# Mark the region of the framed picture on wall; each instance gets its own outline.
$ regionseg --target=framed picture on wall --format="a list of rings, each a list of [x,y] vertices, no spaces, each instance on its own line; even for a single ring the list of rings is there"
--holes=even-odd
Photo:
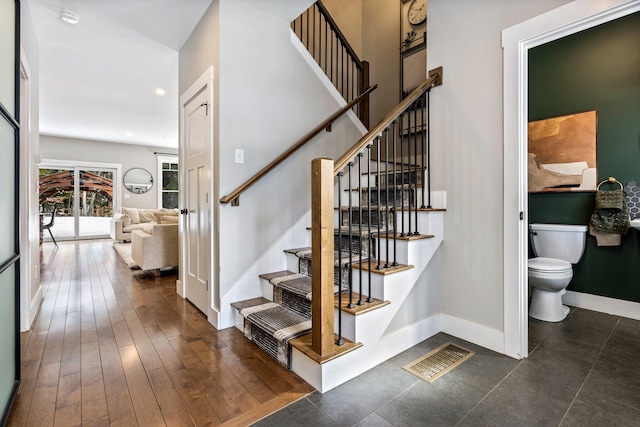
[[[426,48],[423,44],[422,48],[415,49],[401,56],[402,80],[402,98],[404,98],[421,83],[427,78],[426,61]]]

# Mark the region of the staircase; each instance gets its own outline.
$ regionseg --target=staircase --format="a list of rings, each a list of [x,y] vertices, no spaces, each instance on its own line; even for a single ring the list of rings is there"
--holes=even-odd
[[[415,288],[432,286],[423,275],[443,238],[443,209],[417,208],[421,203],[420,178],[425,170],[388,165],[388,169],[361,174],[357,187],[344,190],[346,201],[334,212],[334,307],[336,340],[343,343],[328,360],[319,360],[310,350],[312,302],[314,298],[312,287],[312,247],[285,249],[283,255],[287,260],[287,270],[260,274],[262,297],[234,303],[236,326],[252,341],[280,363],[295,372],[322,393],[352,378],[438,332],[437,325],[428,326],[428,319],[412,320],[412,309],[406,306],[411,293],[422,294]],[[433,193],[434,200],[444,208],[444,193]],[[380,198],[380,203],[369,207],[368,200]],[[375,161],[369,166],[375,170],[380,165]],[[387,192],[396,196],[386,197]]]

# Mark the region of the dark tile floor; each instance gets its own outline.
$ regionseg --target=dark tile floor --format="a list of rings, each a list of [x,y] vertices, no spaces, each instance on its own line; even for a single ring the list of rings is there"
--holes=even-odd
[[[568,317],[561,323],[548,323],[529,319],[529,357],[521,362],[445,334],[439,334],[415,346],[360,376],[324,394],[314,393],[258,422],[255,426],[413,426],[640,426],[640,321],[582,309],[573,309]],[[448,340],[477,352],[469,360],[430,384],[402,370],[402,366],[436,348]]]

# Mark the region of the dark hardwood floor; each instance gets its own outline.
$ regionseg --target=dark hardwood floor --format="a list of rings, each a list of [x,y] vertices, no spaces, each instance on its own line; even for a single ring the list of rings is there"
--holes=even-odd
[[[216,331],[192,304],[178,296],[175,290],[176,272],[164,272],[158,279],[151,273],[129,269],[116,253],[110,240],[59,243],[58,249],[51,243],[43,244],[41,254],[41,281],[45,289],[45,297],[31,331],[23,333],[21,339],[22,360],[21,385],[8,422],[10,426],[84,425],[171,426],[245,426],[312,392],[313,388],[293,373],[280,366],[250,342],[235,328]]]

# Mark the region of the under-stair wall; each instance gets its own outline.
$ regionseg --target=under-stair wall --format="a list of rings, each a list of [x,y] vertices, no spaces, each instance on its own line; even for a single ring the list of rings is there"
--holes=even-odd
[[[215,41],[207,40],[212,29],[198,28],[182,50],[189,53],[188,57],[181,55],[181,71],[197,78],[199,70],[190,69],[189,64],[199,67],[205,65],[197,58],[202,50],[215,49],[214,92],[214,153],[213,168],[214,204],[223,195],[251,176],[342,106],[344,101],[328,88],[313,65],[293,42],[289,26],[292,19],[310,5],[311,1],[275,2],[277,7],[270,8],[247,0],[222,0],[214,3],[201,22],[209,26],[219,22]],[[214,262],[211,282],[220,289],[220,316],[209,320],[220,329],[234,325],[230,302],[253,297],[258,290],[257,275],[273,267],[271,253],[280,253],[287,246],[306,236],[310,203],[308,192],[310,181],[309,164],[314,157],[337,157],[366,131],[351,112],[333,124],[331,132],[324,132],[240,197],[240,206],[222,205],[213,208],[218,209],[217,218],[212,218],[212,227],[220,229],[218,241],[213,243],[219,250],[219,266]],[[234,163],[235,149],[244,149],[244,163]],[[180,77],[186,86],[189,79]],[[217,15],[209,20],[208,13]]]

